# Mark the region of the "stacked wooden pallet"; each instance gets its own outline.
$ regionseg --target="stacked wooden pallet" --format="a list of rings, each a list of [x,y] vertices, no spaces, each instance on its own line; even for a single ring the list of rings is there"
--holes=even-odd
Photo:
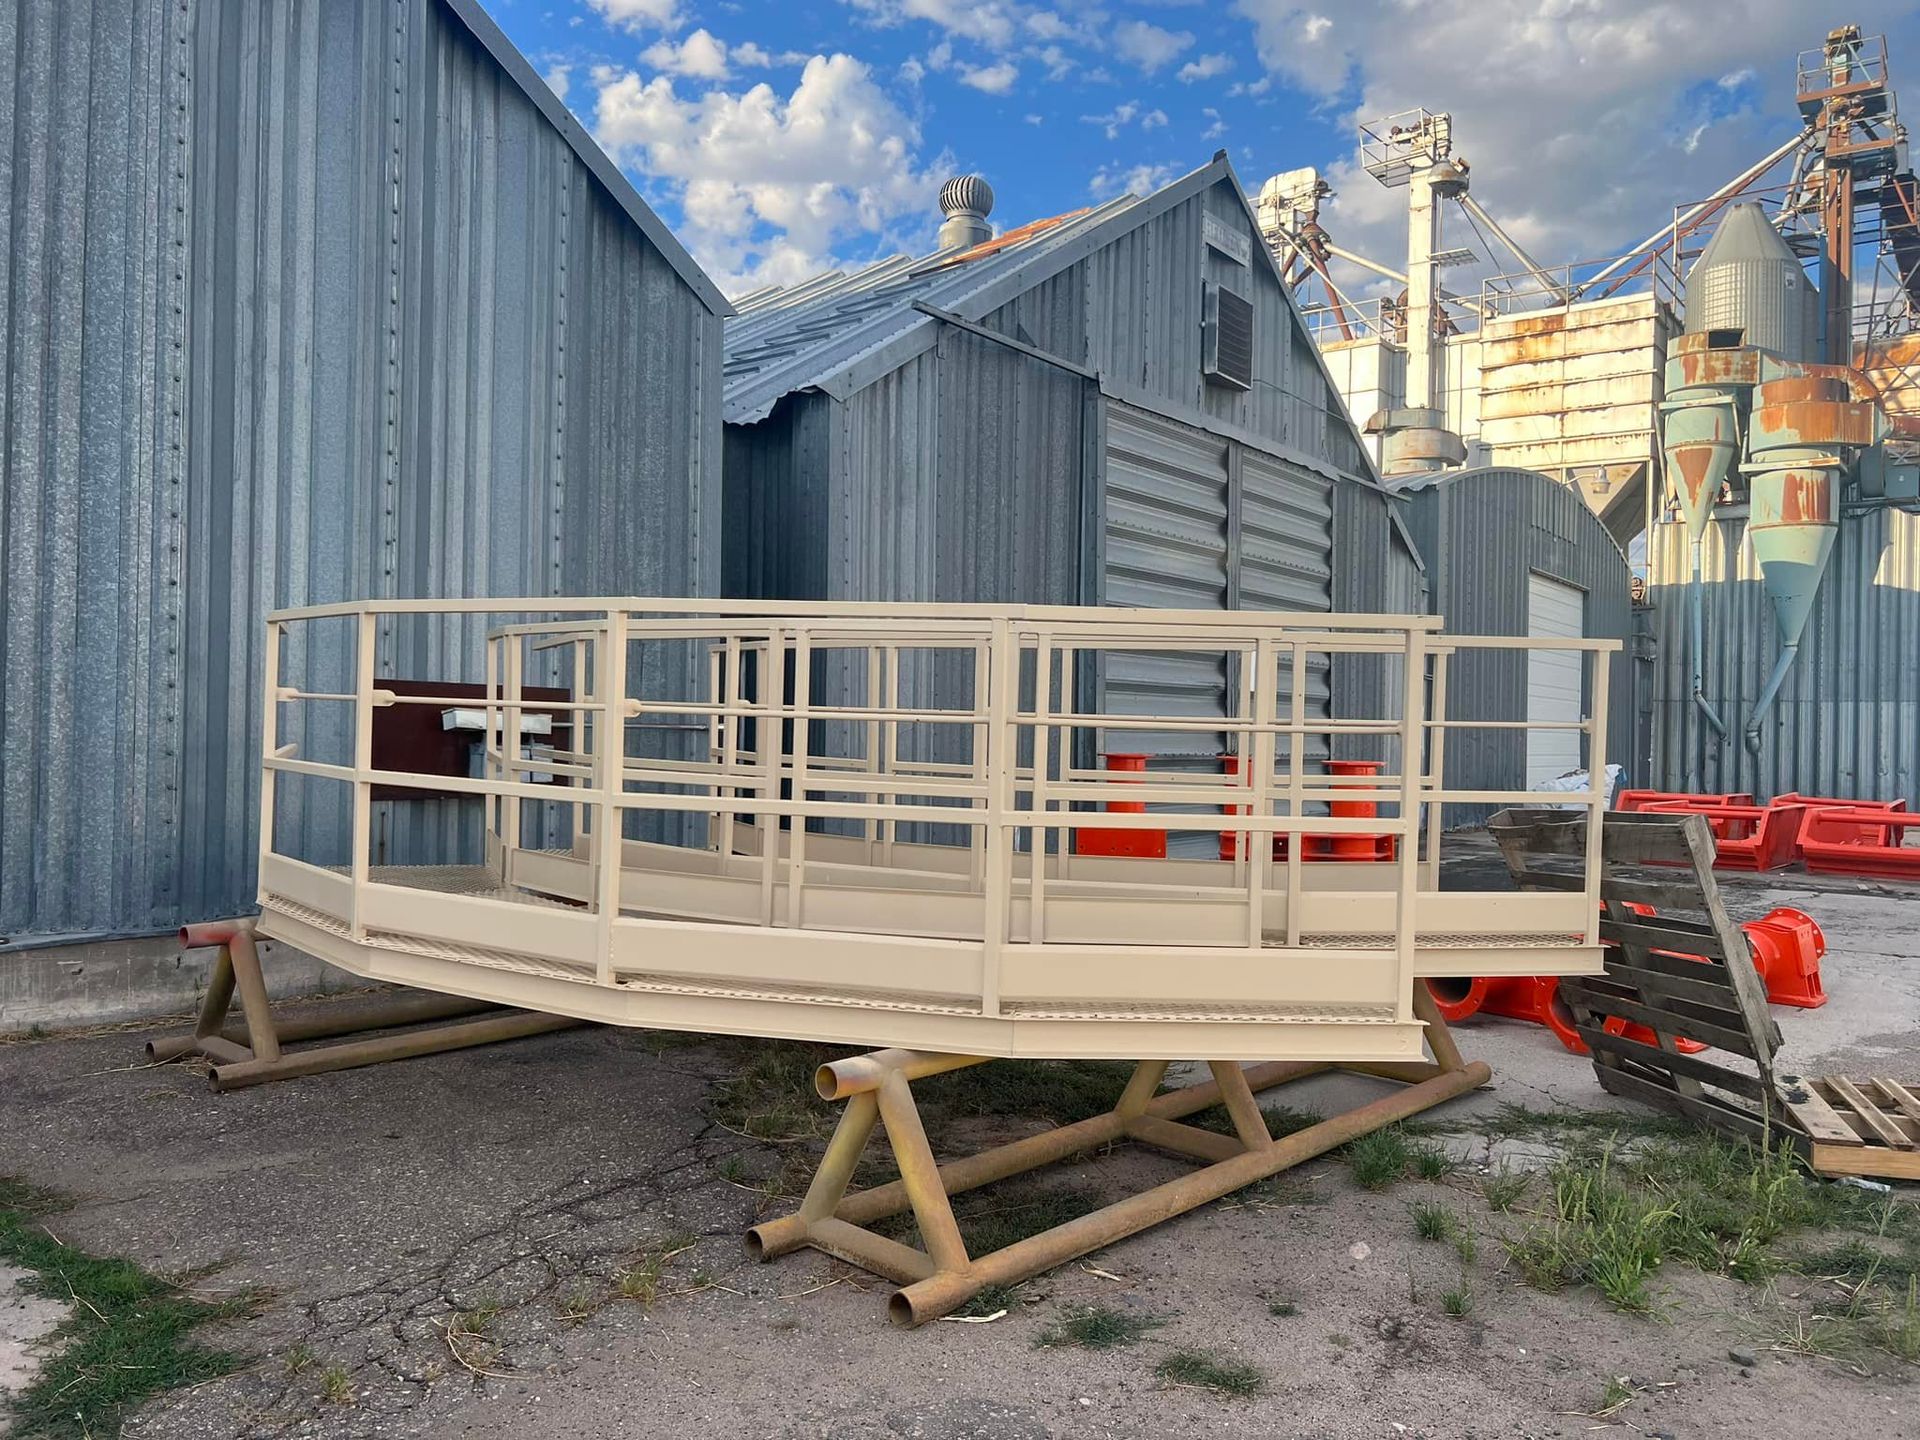
[[[1883,1078],[1803,1077],[1776,1072],[1781,1033],[1767,1010],[1765,986],[1753,964],[1749,939],[1725,911],[1714,874],[1715,837],[1701,813],[1615,813],[1608,814],[1602,831],[1601,938],[1610,946],[1603,976],[1563,978],[1559,985],[1577,1032],[1589,1045],[1602,1088],[1671,1111],[1734,1137],[1768,1144],[1791,1143],[1820,1174],[1920,1179],[1920,1088]],[[1584,865],[1586,827],[1562,811],[1513,809],[1488,822],[1516,882],[1524,889],[1569,889],[1570,867]],[[1711,1047],[1701,1054],[1680,1053],[1682,1039]],[[1655,872],[1651,879],[1641,866],[1679,867],[1681,874]],[[1636,1033],[1617,1033],[1625,1024],[1642,1028]]]

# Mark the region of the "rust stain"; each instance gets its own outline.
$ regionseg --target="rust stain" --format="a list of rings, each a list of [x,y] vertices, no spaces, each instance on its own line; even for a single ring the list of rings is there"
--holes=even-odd
[[[1759,356],[1756,350],[1741,348],[1684,352],[1673,357],[1680,386],[1707,385],[1750,385],[1758,382]]]
[[[1785,473],[1782,480],[1778,523],[1784,525],[1824,525],[1833,523],[1833,496],[1835,487],[1824,471],[1793,470]]]
[[[1752,428],[1755,450],[1799,446],[1867,446],[1873,442],[1873,407],[1866,403],[1824,400],[1798,400],[1755,406]]]
[[[1697,502],[1707,489],[1716,446],[1710,443],[1673,445],[1668,448],[1668,456],[1677,472],[1677,487],[1690,502]]]

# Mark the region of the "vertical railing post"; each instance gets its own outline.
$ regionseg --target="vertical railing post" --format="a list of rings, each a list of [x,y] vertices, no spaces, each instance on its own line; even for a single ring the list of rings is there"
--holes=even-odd
[[[986,717],[985,772],[987,796],[983,819],[983,935],[982,1014],[992,1018],[1000,1014],[1001,970],[1009,923],[1012,835],[1011,796],[1017,752],[1015,726],[1017,658],[1013,628],[1008,618],[995,618],[991,623],[986,643],[985,689],[984,706]]]
[[[739,739],[743,718],[739,713],[743,703],[742,666],[739,630],[730,627],[726,637],[721,683],[714,691],[716,701],[724,709],[720,761],[723,780],[732,780],[740,755]],[[735,811],[731,805],[724,805],[718,814],[716,842],[721,874],[728,874],[734,847]],[[737,788],[729,784],[715,786],[715,798],[721,802],[737,798]]]
[[[1587,724],[1587,757],[1589,810],[1584,878],[1587,922],[1586,945],[1599,944],[1599,917],[1607,785],[1606,768],[1606,740],[1609,704],[1610,653],[1593,649],[1587,652],[1593,667],[1591,712]]]
[[[598,663],[599,710],[595,744],[598,749],[599,794],[595,816],[596,898],[599,930],[596,978],[602,985],[612,984],[614,924],[619,912],[623,857],[621,805],[624,783],[625,720],[627,709],[627,617],[624,609],[607,610]]]
[[[503,640],[503,662],[504,700],[501,746],[502,761],[506,778],[511,781],[529,777],[531,772],[521,772],[518,767],[521,751],[522,711],[525,639],[518,636],[505,636]],[[509,794],[503,801],[503,842],[509,870],[524,841],[521,801],[517,794]]]
[[[1250,784],[1256,797],[1251,813],[1267,818],[1273,814],[1273,779],[1277,761],[1277,650],[1272,636],[1264,633],[1256,638],[1254,657],[1249,667],[1251,674],[1242,687],[1243,698],[1251,700],[1242,710],[1242,716],[1257,727],[1236,747],[1242,772],[1240,779]],[[1236,849],[1245,855],[1248,890],[1248,949],[1261,949],[1266,923],[1264,900],[1272,874],[1273,832],[1239,832]]]
[[[354,782],[350,847],[350,933],[355,942],[365,942],[363,895],[370,867],[372,737],[373,691],[376,665],[377,617],[371,609],[361,609],[357,618],[354,694]]]
[[[792,706],[791,789],[792,809],[788,832],[788,854],[786,924],[790,928],[801,928],[804,923],[804,901],[807,828],[807,793],[811,737],[811,633],[804,625],[796,630],[794,644],[794,698]]]
[[[1448,655],[1444,650],[1432,652],[1433,679],[1430,695],[1428,722],[1430,761],[1428,789],[1439,790],[1445,787],[1445,748],[1448,731],[1446,724],[1448,711],[1447,685]],[[1427,882],[1429,889],[1439,890],[1441,838],[1444,828],[1444,803],[1432,800],[1425,806]]]
[[[1051,675],[1053,652],[1050,634],[1040,631],[1035,642],[1035,715],[1033,745],[1033,784],[1029,804],[1037,819],[1031,833],[1029,860],[1029,907],[1028,944],[1045,944],[1046,860],[1050,830],[1047,823],[1053,792],[1048,776],[1053,714]],[[1061,830],[1061,852],[1067,849],[1067,831]],[[1013,759],[1017,762],[1017,736]]]
[[[1396,951],[1397,959],[1396,1020],[1404,1024],[1414,1019],[1412,1008],[1417,930],[1419,859],[1417,852],[1418,826],[1422,794],[1426,651],[1424,629],[1410,624],[1405,631],[1406,654],[1403,670],[1403,711],[1401,719],[1400,802],[1401,834],[1397,850],[1398,892],[1396,907]]]
[[[283,624],[269,620],[266,627],[266,640],[263,665],[264,679],[259,817],[256,863],[256,888],[263,892],[267,858],[272,854],[275,817],[277,773],[273,764],[278,745],[278,714]]]
[[[1301,945],[1304,906],[1302,865],[1308,836],[1299,828],[1304,810],[1305,701],[1307,685],[1306,649],[1301,639],[1290,640],[1289,762],[1288,795],[1290,828],[1286,865],[1287,887],[1286,944],[1294,949]],[[1272,834],[1263,837],[1250,835],[1249,842],[1259,839],[1264,849],[1250,858],[1253,864],[1272,867]],[[1277,691],[1277,668],[1270,685]],[[1270,780],[1262,779],[1261,784],[1270,786]]]

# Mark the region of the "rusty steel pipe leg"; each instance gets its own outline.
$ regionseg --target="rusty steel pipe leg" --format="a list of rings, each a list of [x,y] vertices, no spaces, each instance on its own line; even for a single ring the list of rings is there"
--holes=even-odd
[[[1246,1081],[1244,1069],[1235,1062],[1209,1062],[1210,1072],[1221,1091],[1222,1099],[1241,1141],[1248,1150],[1260,1149],[1272,1144],[1272,1137],[1253,1094]]]
[[[968,1266],[968,1255],[956,1221],[905,1075],[897,1070],[887,1075],[878,1089],[880,1118],[886,1130],[928,1255],[937,1271],[962,1271]]]
[[[900,1289],[889,1300],[889,1317],[897,1324],[912,1327],[951,1312],[989,1284],[1013,1283],[1124,1238],[1342,1145],[1361,1135],[1406,1118],[1476,1087],[1490,1078],[1490,1067],[1475,1061],[1456,1071],[1446,1072],[1256,1150],[1251,1150],[1114,1204],[976,1260],[963,1271],[939,1272]]]
[[[1113,1110],[1114,1114],[1124,1120],[1131,1120],[1144,1114],[1147,1106],[1158,1092],[1170,1063],[1165,1061],[1141,1061],[1137,1065]]]
[[[196,1039],[220,1033],[226,1023],[234,993],[235,973],[229,945],[223,943],[220,947],[196,1021],[192,1035]]]
[[[232,958],[233,969],[254,1059],[263,1063],[274,1063],[281,1059],[282,1052],[254,939],[253,925],[250,920],[240,922],[227,946]]]
[[[578,1019],[535,1012],[515,1011],[504,1015],[403,1034],[325,1046],[289,1053],[274,1062],[258,1058],[241,1063],[217,1065],[211,1077],[216,1090],[225,1091],[281,1080],[421,1056],[561,1030],[586,1023]]]
[[[868,1090],[849,1099],[796,1215],[785,1218],[799,1223],[774,1228],[771,1242],[767,1236],[768,1226],[753,1227],[747,1234],[747,1248],[757,1259],[770,1260],[804,1245],[822,1220],[832,1217],[842,1200],[878,1118],[878,1095]]]
[[[849,1057],[823,1064],[816,1072],[815,1085],[821,1098],[829,1101],[840,1100],[862,1091],[877,1088],[889,1074],[898,1073],[909,1081],[986,1063],[990,1057],[896,1049],[887,1049]]]

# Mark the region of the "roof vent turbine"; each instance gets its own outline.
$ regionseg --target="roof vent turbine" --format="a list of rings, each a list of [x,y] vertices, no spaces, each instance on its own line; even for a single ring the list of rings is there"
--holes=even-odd
[[[945,220],[938,232],[938,246],[942,252],[970,248],[993,238],[993,231],[986,218],[992,209],[994,194],[989,184],[980,175],[964,175],[947,180],[939,192],[939,204]]]

